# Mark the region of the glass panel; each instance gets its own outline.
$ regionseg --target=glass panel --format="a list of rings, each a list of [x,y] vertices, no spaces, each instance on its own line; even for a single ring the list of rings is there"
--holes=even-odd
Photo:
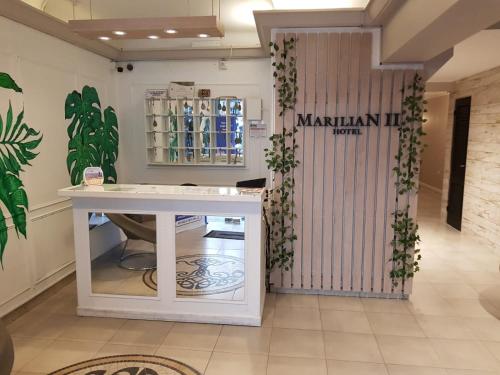
[[[236,301],[244,299],[245,270],[245,259],[244,255],[245,249],[245,217],[200,216],[176,215],[176,294],[178,298],[204,298]]]
[[[92,292],[98,294],[108,294],[146,296],[157,296],[156,277],[156,215],[109,213],[89,213],[89,233],[91,260],[91,280]]]
[[[188,163],[192,163],[194,160],[194,138],[193,115],[193,100],[185,100],[183,104],[184,126],[184,162]]]
[[[167,109],[166,113],[168,116],[166,120],[167,124],[166,123],[167,139],[168,141],[166,145],[168,148],[167,154],[168,158],[167,159],[169,163],[177,163],[179,159],[179,136],[178,119],[179,121],[177,106],[177,101],[173,100],[167,100]]]

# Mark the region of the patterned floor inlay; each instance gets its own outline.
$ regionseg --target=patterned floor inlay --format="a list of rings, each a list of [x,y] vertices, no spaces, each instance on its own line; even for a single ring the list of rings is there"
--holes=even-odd
[[[78,363],[64,368],[51,373],[48,375],[142,375],[201,375],[198,371],[183,363],[172,359],[157,356],[145,355],[119,355],[94,359]]]
[[[227,255],[213,254],[197,254],[177,257],[176,266],[177,295],[186,296],[196,296],[217,294],[232,291],[243,287],[244,283],[244,259]],[[157,290],[157,274],[156,270],[145,271],[143,276],[143,280],[146,285],[153,290]]]

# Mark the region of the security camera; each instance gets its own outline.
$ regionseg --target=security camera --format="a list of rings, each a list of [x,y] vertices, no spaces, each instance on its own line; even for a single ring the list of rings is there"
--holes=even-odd
[[[117,66],[116,68],[117,72],[122,73],[123,71],[123,67],[121,66]]]
[[[127,66],[126,65],[128,71],[132,71],[134,68],[134,66],[130,63],[128,63]]]

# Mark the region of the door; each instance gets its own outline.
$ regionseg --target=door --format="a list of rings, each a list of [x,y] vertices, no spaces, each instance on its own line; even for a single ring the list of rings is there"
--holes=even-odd
[[[450,173],[447,214],[447,223],[456,229],[461,230],[463,201],[466,165],[469,124],[471,101],[471,96],[465,98],[457,99],[455,103],[453,132]]]

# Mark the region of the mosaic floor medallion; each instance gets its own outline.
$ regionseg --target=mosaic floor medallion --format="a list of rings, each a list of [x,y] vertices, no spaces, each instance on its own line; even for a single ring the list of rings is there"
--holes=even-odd
[[[177,295],[188,296],[207,295],[223,293],[235,290],[244,286],[244,260],[240,258],[226,255],[214,254],[197,254],[177,257],[176,265],[177,267],[176,277],[177,287]],[[143,280],[146,285],[153,290],[157,290],[157,274],[156,270],[145,271],[143,276]]]
[[[94,359],[78,363],[64,368],[51,373],[48,375],[201,375],[198,371],[183,363],[172,359],[157,356],[143,355],[119,355]]]

